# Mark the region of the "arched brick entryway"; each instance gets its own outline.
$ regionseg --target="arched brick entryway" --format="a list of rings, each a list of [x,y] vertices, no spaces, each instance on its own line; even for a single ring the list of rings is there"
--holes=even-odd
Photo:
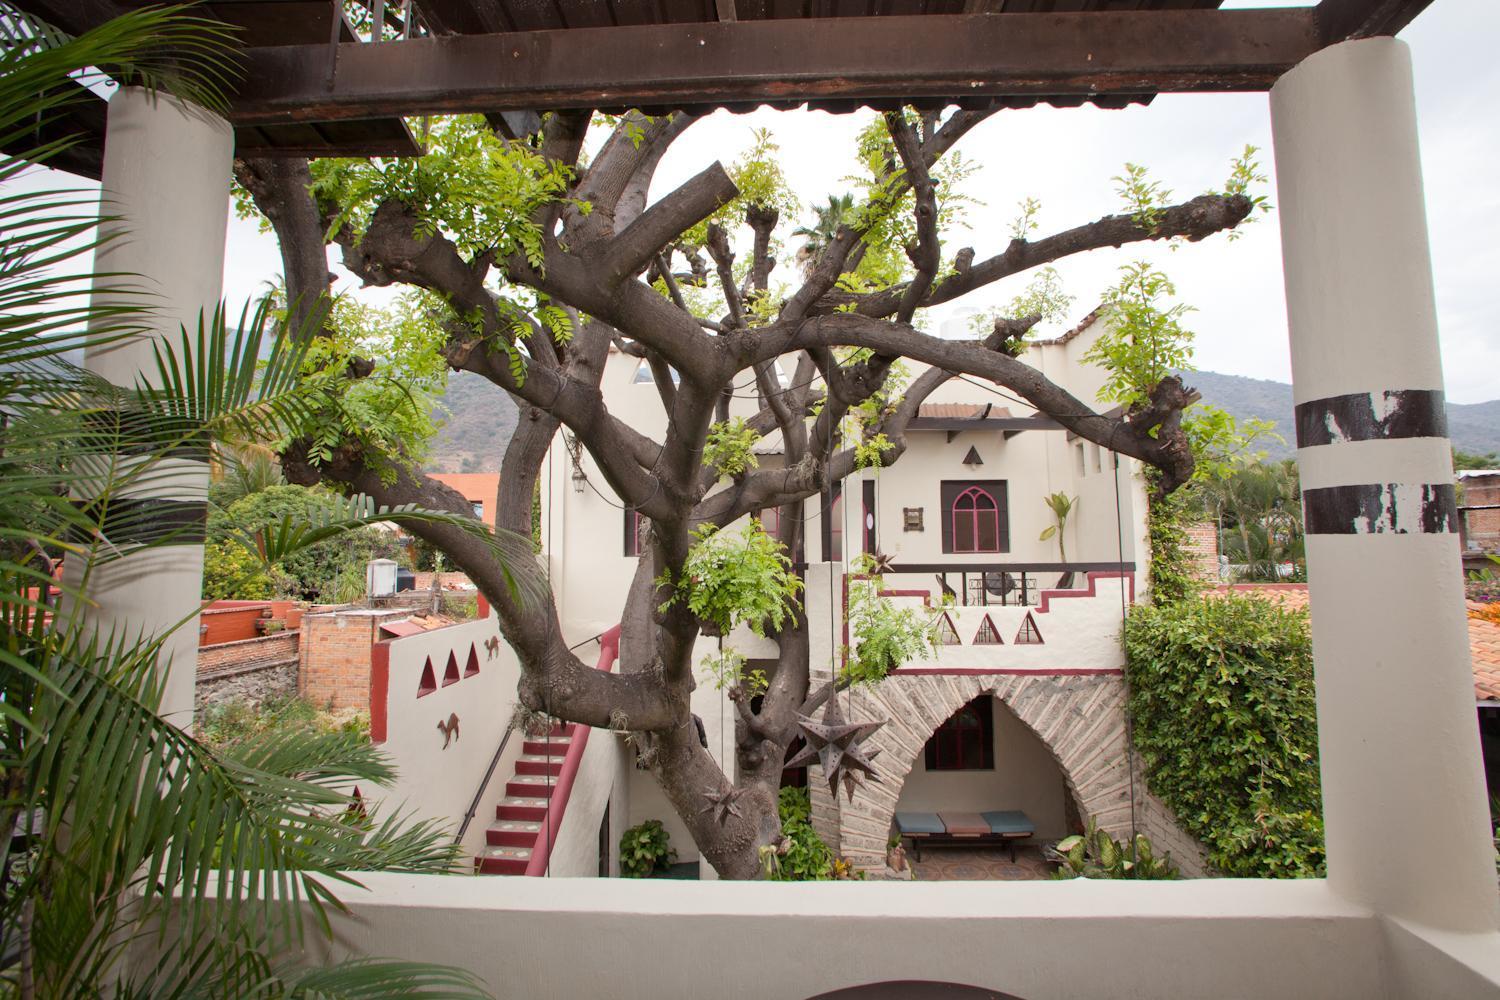
[[[882,752],[876,760],[881,782],[863,784],[851,802],[841,798],[835,807],[824,785],[813,784],[817,812],[837,811],[837,849],[862,869],[883,869],[891,823],[902,786],[931,734],[953,713],[980,694],[991,693],[1036,734],[1053,755],[1084,820],[1091,818],[1116,837],[1128,837],[1132,826],[1131,768],[1127,765],[1123,678],[1116,674],[1060,675],[949,675],[916,673],[893,675],[874,688],[860,688],[850,693],[846,713],[852,719],[888,720],[865,744]],[[1135,827],[1173,855],[1188,875],[1201,872],[1198,846],[1177,828],[1166,809],[1148,795],[1139,780],[1135,789]]]

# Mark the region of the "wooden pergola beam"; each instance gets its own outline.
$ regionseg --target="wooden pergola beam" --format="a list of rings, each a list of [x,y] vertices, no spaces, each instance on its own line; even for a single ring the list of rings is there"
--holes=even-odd
[[[1433,0],[1320,0],[1315,13],[1325,46],[1346,40],[1397,34],[1430,5]]]
[[[903,16],[715,22],[440,36],[377,45],[340,44],[331,82],[327,45],[278,46],[247,50],[245,79],[230,118],[238,124],[429,114],[602,107],[749,104],[766,101],[948,99],[1018,96],[1039,98],[1147,95],[1159,92],[1266,90],[1286,71],[1325,44],[1313,8]]]

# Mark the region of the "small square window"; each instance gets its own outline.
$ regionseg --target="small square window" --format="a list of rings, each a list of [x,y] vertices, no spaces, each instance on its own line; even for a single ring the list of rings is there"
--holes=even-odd
[[[982,695],[967,704],[940,726],[924,747],[925,766],[928,771],[994,770],[994,754],[993,698],[989,695]]]

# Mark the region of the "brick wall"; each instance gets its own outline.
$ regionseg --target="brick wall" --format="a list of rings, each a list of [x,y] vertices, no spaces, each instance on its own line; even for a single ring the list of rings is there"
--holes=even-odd
[[[200,646],[207,646],[254,638],[258,634],[255,623],[269,614],[273,605],[268,601],[238,601],[222,600],[205,607],[200,613]]]
[[[372,645],[379,639],[379,627],[382,622],[406,618],[409,612],[404,609],[359,610],[307,615],[303,618],[298,692],[317,706],[336,710],[347,708],[368,709],[370,694],[370,654]]]
[[[1201,522],[1187,528],[1184,548],[1196,577],[1201,581],[1217,582],[1219,578],[1219,559],[1218,540],[1216,526],[1209,522]]]
[[[299,657],[299,645],[300,633],[296,631],[284,631],[261,637],[241,640],[200,647],[197,662],[197,671],[200,684],[204,678],[253,666],[263,666],[286,661],[296,662]]]
[[[1500,509],[1463,510],[1465,539],[1468,543],[1486,551],[1500,550]],[[1478,507],[1500,504],[1500,475],[1469,476],[1462,480],[1463,492],[1462,505]]]

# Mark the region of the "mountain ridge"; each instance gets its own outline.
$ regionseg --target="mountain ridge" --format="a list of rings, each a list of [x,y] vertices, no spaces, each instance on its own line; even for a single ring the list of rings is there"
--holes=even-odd
[[[439,401],[446,411],[425,465],[433,472],[496,471],[519,416],[510,396],[479,375],[467,372],[452,372],[446,394]],[[1293,457],[1295,449],[1291,384],[1274,381],[1207,371],[1181,372],[1186,383],[1201,392],[1204,402],[1222,408],[1240,420],[1255,418],[1273,421],[1283,440],[1268,439],[1258,446],[1272,459]],[[1448,403],[1449,432],[1455,446],[1465,452],[1500,453],[1500,399],[1474,404]]]

